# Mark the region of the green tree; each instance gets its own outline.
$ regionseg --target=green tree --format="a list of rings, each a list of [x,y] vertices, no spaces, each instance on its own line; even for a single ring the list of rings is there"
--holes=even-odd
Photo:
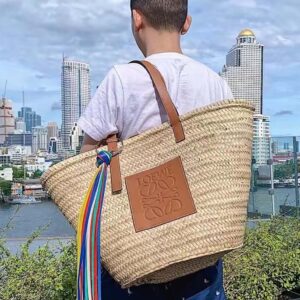
[[[288,161],[287,163],[283,164],[275,165],[274,170],[274,178],[277,179],[285,179],[292,178],[294,173],[294,167],[295,169],[294,162],[292,161]]]
[[[11,195],[11,191],[12,183],[10,181],[0,180],[0,188],[5,196],[9,196]]]
[[[19,168],[15,167],[13,167],[13,179],[23,179],[24,177],[24,166],[23,166]],[[25,176],[27,177],[28,175],[27,170]]]
[[[43,172],[39,170],[37,170],[33,173],[32,177],[33,179],[40,178],[43,174]]]
[[[291,178],[294,176],[295,172],[295,165],[293,160],[290,160],[283,164],[277,165],[274,166],[274,178],[277,179],[284,179]],[[300,165],[297,161],[298,165],[297,167],[298,169],[298,173],[300,173]]]

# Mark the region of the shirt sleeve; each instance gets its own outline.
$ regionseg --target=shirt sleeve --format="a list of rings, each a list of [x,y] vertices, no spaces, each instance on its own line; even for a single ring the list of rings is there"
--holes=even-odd
[[[122,129],[122,114],[121,105],[123,102],[124,93],[121,81],[114,67],[108,74],[98,88],[94,96],[83,113],[78,122],[79,127],[87,134],[96,141],[100,141],[107,138],[109,135],[114,134],[121,133]]]

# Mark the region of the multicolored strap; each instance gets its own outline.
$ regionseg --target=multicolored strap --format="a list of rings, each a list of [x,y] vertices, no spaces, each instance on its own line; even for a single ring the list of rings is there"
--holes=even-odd
[[[110,164],[112,157],[112,153],[105,151],[97,151],[97,170],[91,182],[83,203],[79,216],[77,236],[78,254],[78,279],[77,298],[79,300],[101,300],[101,245],[100,230],[101,222],[101,215],[105,191],[107,176],[107,169]]]

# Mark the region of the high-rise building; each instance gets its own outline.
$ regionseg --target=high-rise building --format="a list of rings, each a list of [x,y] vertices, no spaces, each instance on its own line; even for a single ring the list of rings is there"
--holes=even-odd
[[[272,153],[273,155],[277,155],[279,152],[279,145],[278,141],[274,140],[273,140],[271,144]]]
[[[33,128],[32,139],[32,152],[35,153],[39,150],[48,150],[48,135],[47,128],[39,126],[40,127],[35,127]]]
[[[31,132],[32,132],[32,128],[35,127],[41,126],[41,116],[39,115],[29,107],[23,107],[22,106],[21,111],[18,112],[18,117],[23,119],[26,125],[26,131]]]
[[[290,143],[286,142],[284,144],[284,150],[288,150],[288,152],[291,148],[290,147]]]
[[[57,148],[59,148],[58,145],[58,138],[56,137],[51,137],[49,142],[49,146],[48,151],[50,154],[55,154],[57,153],[59,149]]]
[[[256,41],[256,37],[252,30],[248,29],[243,29],[237,37],[237,43],[231,48],[226,57],[226,64],[220,74],[228,83],[231,89],[235,99],[239,99],[248,101],[255,106],[255,113],[253,126],[254,130],[253,153],[253,157],[256,161],[257,166],[265,165],[270,157],[270,118],[266,116],[262,115],[263,111],[263,73],[264,51],[264,46]]]
[[[48,143],[49,143],[51,138],[58,138],[59,136],[59,131],[58,126],[56,122],[49,122],[47,126],[48,134]]]
[[[23,119],[24,118],[16,118],[15,123],[15,130],[16,132],[14,133],[19,133],[21,134],[26,132],[26,124]]]
[[[226,64],[220,74],[228,83],[236,99],[241,99],[249,101],[255,106],[256,114],[263,114],[263,70],[264,46],[257,42],[256,37],[252,30],[246,29],[241,31],[237,38],[237,43],[231,49],[227,55],[226,60]]]
[[[266,116],[260,115],[254,115],[254,121],[253,125],[254,131],[252,155],[255,160],[257,165],[266,165],[271,156],[270,139],[271,139],[270,130],[270,118]]]
[[[13,115],[12,106],[12,101],[5,98],[0,99],[0,145],[3,145],[8,135],[14,132],[15,128],[15,120]]]
[[[70,136],[70,142],[71,150],[73,150],[77,153],[75,154],[79,154],[81,146],[82,146],[84,135],[83,131],[79,128],[77,123],[75,123],[72,129]]]
[[[32,134],[30,133],[22,133],[18,134],[12,133],[7,135],[5,142],[5,146],[9,147],[10,146],[32,146]]]
[[[90,85],[90,68],[88,64],[76,61],[72,61],[64,58],[62,66],[61,85],[62,120],[61,136],[64,148],[70,148],[70,136],[72,129],[74,123],[76,123],[84,111],[89,102],[91,98]]]

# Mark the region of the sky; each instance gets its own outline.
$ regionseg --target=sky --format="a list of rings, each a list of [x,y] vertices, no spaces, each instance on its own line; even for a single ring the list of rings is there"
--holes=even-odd
[[[0,0],[0,95],[3,95],[6,79],[7,85],[6,97],[13,101],[15,115],[22,105],[22,91],[25,90],[25,105],[31,107],[42,116],[43,125],[50,121],[61,123],[60,98],[60,86],[61,66],[63,53],[69,58],[87,62],[91,67],[91,82],[92,94],[105,75],[114,64],[126,63],[135,59],[142,59],[131,34],[129,0],[25,0]],[[271,131],[273,136],[300,135],[300,96],[299,92],[300,74],[300,23],[299,18],[300,0],[189,0],[189,12],[193,19],[191,30],[182,40],[183,52],[187,55],[202,62],[218,73],[223,67],[228,50],[235,44],[237,36],[242,29],[249,28],[255,32],[258,41],[265,45],[264,86],[264,114],[271,116]]]

